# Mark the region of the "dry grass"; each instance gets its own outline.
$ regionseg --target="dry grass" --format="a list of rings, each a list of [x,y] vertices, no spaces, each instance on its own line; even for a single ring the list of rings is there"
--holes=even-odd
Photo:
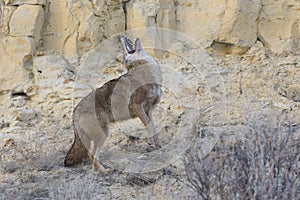
[[[215,146],[213,151],[204,159],[200,159],[196,148],[191,148],[184,160],[187,180],[189,184],[197,194],[197,198],[204,199],[300,199],[300,151],[299,128],[289,123],[290,120],[285,115],[277,118],[277,120],[266,122],[266,117],[261,113],[251,114],[246,117],[246,126],[250,132],[244,134],[244,138],[239,138],[235,143],[230,145],[223,139]]]
[[[273,120],[261,114],[249,113],[245,120],[248,131],[243,138],[239,138],[235,143],[228,144],[225,138],[221,139],[210,154],[203,159],[199,158],[197,146],[191,148],[184,159],[185,169],[185,174],[179,161],[177,166],[172,165],[161,171],[145,174],[129,174],[115,171],[108,175],[104,176],[93,170],[90,164],[78,166],[74,168],[63,168],[63,159],[67,149],[64,144],[60,145],[63,135],[60,131],[54,136],[58,142],[48,142],[55,140],[47,138],[51,135],[43,134],[34,134],[26,138],[26,131],[20,141],[10,142],[5,146],[0,147],[1,156],[0,161],[0,199],[118,199],[230,199],[300,199],[300,170],[299,166],[300,152],[300,146],[299,135],[300,127],[289,123],[289,119],[285,115]],[[203,138],[198,138],[200,145]]]
[[[99,175],[100,174],[95,171],[93,172],[89,172],[85,174],[79,174],[73,179],[72,180],[64,178],[60,179],[60,181],[57,185],[51,184],[48,188],[48,198],[51,199],[105,199],[111,199],[112,197],[111,191],[106,189],[107,190],[103,189],[104,180],[100,178],[99,179]]]

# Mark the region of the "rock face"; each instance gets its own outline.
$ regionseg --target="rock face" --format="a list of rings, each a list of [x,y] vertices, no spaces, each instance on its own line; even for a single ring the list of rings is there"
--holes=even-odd
[[[254,44],[257,38],[257,19],[259,18],[261,7],[260,0],[248,1],[212,1],[208,2],[204,0],[198,1],[190,1],[189,3],[183,2],[178,2],[177,10],[178,30],[185,32],[190,35],[205,46],[210,45],[214,41],[215,41],[233,44],[239,46],[250,46]]]
[[[0,2],[0,65],[1,69],[0,80],[0,103],[1,109],[0,120],[8,121],[16,119],[12,117],[14,112],[27,111],[20,115],[24,126],[29,120],[23,119],[27,117],[35,120],[44,116],[59,119],[65,117],[69,119],[72,108],[72,99],[78,100],[91,89],[124,72],[119,52],[112,52],[112,46],[104,46],[116,35],[125,31],[132,37],[140,37],[146,47],[156,47],[148,52],[165,62],[171,62],[176,54],[190,58],[197,64],[191,68],[190,64],[173,60],[174,70],[181,73],[193,74],[195,70],[205,70],[203,66],[207,57],[198,55],[196,50],[195,44],[199,45],[214,55],[221,54],[221,62],[216,55],[214,66],[219,66],[220,74],[227,79],[225,88],[231,96],[233,101],[241,96],[246,89],[259,98],[268,96],[284,98],[284,102],[273,102],[277,105],[290,104],[299,103],[299,88],[297,83],[299,75],[299,59],[296,55],[300,49],[300,1],[277,0],[279,1],[266,0],[240,1],[212,0],[214,1],[200,0],[181,1],[175,0],[70,0],[5,0]],[[270,74],[264,73],[268,78],[260,79],[261,72],[272,72],[280,74],[281,79],[271,79]],[[234,57],[239,56],[242,61],[240,65],[238,61],[228,62],[227,57],[222,57],[223,53]],[[180,41],[182,37],[190,38],[194,45]],[[221,85],[215,85],[213,90],[218,91]],[[112,43],[116,49],[118,45],[116,41]],[[208,71],[207,78],[213,73]],[[261,85],[267,88],[260,90]],[[170,53],[166,53],[165,49],[169,49]],[[266,79],[271,82],[265,84]],[[277,58],[277,54],[283,56]]]
[[[35,49],[35,43],[33,37],[14,37],[8,36],[10,37],[5,37],[1,39],[0,48],[1,68],[1,72],[0,76],[1,80],[1,91],[22,91],[26,85],[30,84],[31,80],[30,79],[30,71],[25,68],[30,68],[31,63],[32,59]]]
[[[41,6],[37,5],[21,5],[14,11],[10,19],[9,24],[10,32],[10,36],[16,37],[20,37],[24,36],[33,37],[35,40],[36,44],[39,44],[39,40],[41,39],[42,28],[44,21],[44,10]]]
[[[275,2],[271,0],[263,0],[261,13],[259,17],[258,28],[258,36],[268,48],[272,51],[278,53],[283,52],[287,52],[291,51],[296,52],[300,50],[299,42],[300,40],[300,16],[299,12],[300,8],[300,2],[295,0],[293,1],[280,0]]]

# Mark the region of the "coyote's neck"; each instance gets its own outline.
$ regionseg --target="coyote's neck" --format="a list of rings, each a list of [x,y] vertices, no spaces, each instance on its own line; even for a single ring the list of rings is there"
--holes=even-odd
[[[134,65],[129,65],[132,66],[129,70],[128,68],[128,75],[132,77],[134,77],[135,80],[139,80],[140,82],[149,83],[149,84],[153,83],[161,85],[162,83],[161,69],[159,65],[154,61],[153,63],[150,63],[144,60],[138,60],[133,62]]]
[[[129,71],[133,69],[134,68],[148,64],[149,63],[145,60],[141,59],[142,60],[137,60],[132,62],[128,65],[126,65],[127,70]]]

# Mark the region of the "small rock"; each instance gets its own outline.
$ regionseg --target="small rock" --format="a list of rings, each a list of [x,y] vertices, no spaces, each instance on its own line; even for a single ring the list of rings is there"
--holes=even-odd
[[[10,126],[10,123],[8,122],[6,122],[2,120],[1,122],[0,120],[0,129],[2,129]]]
[[[25,96],[21,95],[20,96],[16,95],[17,96],[13,96],[11,100],[11,105],[15,107],[21,107],[25,106],[27,102],[30,98],[27,97],[29,96]]]
[[[36,117],[36,113],[35,111],[30,109],[26,109],[22,108],[23,109],[17,110],[17,113],[16,120],[24,122],[28,122],[35,118]]]
[[[279,103],[274,103],[274,106],[278,108],[280,108],[284,110],[290,110],[290,106],[287,104],[282,103],[278,102]]]
[[[217,53],[222,54],[227,54],[242,55],[246,53],[249,49],[249,47],[241,47],[233,44],[221,42],[213,42],[211,46]]]
[[[26,92],[26,95],[30,97],[36,95],[37,94],[39,90],[39,86],[37,85],[33,85],[27,88],[25,94]]]
[[[287,93],[287,95],[288,99],[292,100],[296,102],[300,102],[300,86],[298,85],[292,85],[288,88]]]
[[[11,139],[7,139],[5,142],[4,146],[9,146],[10,147],[15,145],[15,140],[10,138]]]

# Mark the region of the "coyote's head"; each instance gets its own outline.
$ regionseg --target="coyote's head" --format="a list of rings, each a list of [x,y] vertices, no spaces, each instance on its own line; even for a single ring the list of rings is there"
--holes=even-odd
[[[136,65],[138,61],[149,62],[155,62],[154,59],[145,52],[142,47],[141,42],[139,38],[136,38],[135,43],[135,45],[127,36],[123,35],[120,35],[119,38],[122,44],[124,49],[123,58],[124,59],[123,61],[127,69],[130,69]]]

